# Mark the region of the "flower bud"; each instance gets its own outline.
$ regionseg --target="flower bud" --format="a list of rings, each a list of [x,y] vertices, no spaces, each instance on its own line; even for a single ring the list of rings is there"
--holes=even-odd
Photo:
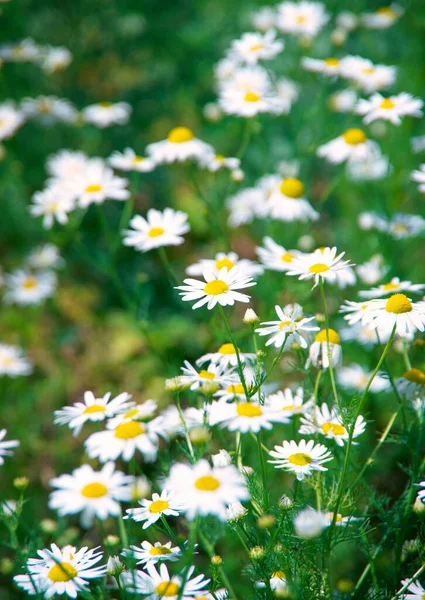
[[[308,507],[297,514],[293,521],[294,523],[295,531],[298,536],[307,539],[312,539],[318,537],[328,524],[328,521],[325,514]]]
[[[425,505],[417,495],[417,497],[412,508],[415,513],[420,514],[424,512],[425,512]]]
[[[105,540],[104,541],[105,545],[110,546],[108,547],[118,546],[120,543],[120,539],[118,536],[110,534],[111,535],[106,536]]]
[[[175,376],[177,377],[170,378],[165,380],[165,391],[171,392],[175,392],[184,390],[189,388],[191,383],[187,383],[184,378],[180,376]]]
[[[226,517],[228,522],[235,522],[245,517],[248,511],[240,502],[237,501],[232,503],[227,507],[226,512]]]
[[[253,309],[249,308],[248,308],[245,313],[244,317],[243,318],[243,322],[246,324],[255,324],[259,322],[260,320],[258,316]]]
[[[273,515],[269,514],[265,514],[258,517],[257,522],[258,527],[264,529],[269,529],[273,527],[276,521],[276,519]]]
[[[223,449],[222,449],[216,454],[211,456],[214,467],[226,467],[230,465],[232,461],[231,457],[227,451]]]
[[[282,495],[279,499],[278,502],[278,506],[283,510],[288,510],[292,508],[293,506],[293,501],[290,497],[286,495]]]
[[[249,555],[252,560],[259,560],[263,559],[266,555],[266,549],[262,546],[257,545],[257,546],[252,547],[249,551]]]
[[[52,535],[56,532],[58,528],[58,524],[55,520],[46,518],[47,519],[43,519],[40,523],[40,528],[42,532],[48,535]]]
[[[15,488],[21,491],[24,491],[28,486],[30,482],[29,478],[24,476],[22,477],[18,477],[13,480],[13,484]]]
[[[231,173],[231,177],[234,182],[238,183],[243,181],[245,177],[244,172],[240,169],[233,169]]]
[[[210,396],[214,394],[220,389],[220,385],[217,383],[212,381],[208,381],[208,382],[203,383],[199,390],[201,393],[207,396]]]
[[[192,443],[196,445],[206,443],[210,440],[211,434],[207,427],[200,426],[196,426],[191,429],[189,433],[189,437]]]
[[[119,557],[120,556],[110,556],[107,563],[107,574],[111,576],[116,576],[120,574],[124,569],[124,565],[121,561]]]
[[[211,561],[212,565],[217,566],[221,566],[223,562],[223,561],[222,557],[218,555],[215,555],[211,557]]]

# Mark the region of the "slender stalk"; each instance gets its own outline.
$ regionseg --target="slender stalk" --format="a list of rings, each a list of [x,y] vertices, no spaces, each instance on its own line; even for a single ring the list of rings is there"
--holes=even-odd
[[[261,438],[261,428],[256,436],[257,441],[261,472],[264,491],[264,509],[267,511],[269,507],[269,495],[267,489],[267,482],[266,467],[262,445]]]
[[[158,248],[158,253],[160,257],[162,263],[172,283],[176,283],[179,286],[180,282],[173,269],[169,261],[165,248],[162,246]]]
[[[124,521],[122,512],[120,511],[118,518],[118,525],[121,541],[123,548],[129,548],[129,543],[126,529]]]
[[[328,313],[325,293],[324,288],[323,278],[319,276],[319,283],[323,306],[324,308],[325,318],[326,336],[327,352],[329,367],[329,371],[332,389],[335,401],[340,410],[340,407],[338,395],[336,387],[334,372],[331,357],[331,352],[329,338],[329,318]]]
[[[407,344],[405,340],[403,340],[402,343],[402,353],[405,364],[407,370],[409,370],[412,368],[410,360],[408,354]]]
[[[218,568],[221,577],[225,586],[229,591],[232,600],[238,600],[238,598],[231,582],[224,569],[221,564]],[[203,533],[200,530],[200,539],[202,543],[210,558],[211,559],[214,555],[214,549]]]
[[[189,433],[183,412],[181,408],[179,394],[176,394],[176,404],[177,408],[182,424],[185,436],[191,459],[192,464],[196,462],[196,460],[192,443],[190,439]]]
[[[238,372],[244,391],[247,401],[249,401],[250,397],[244,376],[243,369],[243,365],[241,360],[238,346],[231,331],[228,321],[223,308],[221,304],[218,304],[221,316],[225,326],[228,335],[235,349],[238,367]]]
[[[254,396],[260,388],[262,384],[266,381],[274,369],[277,363],[281,357],[287,340],[289,336],[289,333],[286,333],[285,336],[283,343],[280,349],[278,354],[273,361],[273,362],[270,368],[262,379],[260,383],[251,390],[250,391],[250,397]]]
[[[415,573],[403,586],[391,599],[392,600],[398,600],[396,599],[400,597],[400,595],[404,593],[407,589],[422,573],[425,569],[425,565],[422,565]]]

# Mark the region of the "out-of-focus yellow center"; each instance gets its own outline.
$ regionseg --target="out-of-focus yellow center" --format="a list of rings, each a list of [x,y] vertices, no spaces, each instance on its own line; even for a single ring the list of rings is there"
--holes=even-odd
[[[291,263],[294,257],[294,255],[293,254],[289,252],[285,252],[280,257],[283,262]]]
[[[163,228],[159,227],[153,227],[149,230],[148,235],[148,237],[154,238],[162,235],[166,232],[165,231]]]
[[[397,18],[397,14],[391,7],[387,6],[388,7],[380,7],[376,10],[376,14],[384,16],[393,19]]]
[[[87,406],[83,412],[83,414],[90,414],[94,413],[103,412],[106,410],[106,407],[102,405],[94,404],[93,405]]]
[[[351,128],[346,130],[343,134],[343,138],[346,144],[351,145],[357,145],[362,144],[366,142],[367,138],[366,134],[361,129],[357,128]]]
[[[149,554],[153,555],[154,556],[158,556],[171,554],[171,550],[167,547],[163,546],[154,546],[149,550]]]
[[[323,263],[315,263],[308,268],[309,272],[312,273],[318,274],[323,273],[329,270],[329,266]]]
[[[82,495],[88,498],[99,498],[107,495],[108,491],[107,487],[103,484],[98,482],[94,482],[84,486],[81,490]]]
[[[228,291],[229,287],[224,281],[220,280],[212,280],[206,284],[204,288],[204,292],[208,295],[219,295],[224,293]]]
[[[299,24],[301,24],[305,23],[306,19],[306,17],[302,15],[298,15],[296,18],[296,22]]]
[[[391,313],[398,314],[402,314],[407,313],[412,311],[412,305],[409,299],[403,294],[396,294],[391,296],[386,303],[385,308],[386,311]]]
[[[37,279],[34,277],[28,276],[30,277],[25,278],[24,282],[22,283],[22,287],[25,289],[35,289],[33,288],[37,287]]]
[[[112,103],[107,101],[103,101],[105,102],[100,102],[99,105],[100,107],[105,108],[110,108],[112,105]]]
[[[236,409],[238,416],[248,417],[250,418],[257,417],[262,415],[262,411],[261,407],[255,404],[247,402],[237,404]]]
[[[304,185],[300,180],[296,178],[291,178],[289,177],[284,179],[280,185],[280,192],[284,195],[290,198],[299,198],[303,195],[304,191]]]
[[[199,478],[195,481],[195,486],[197,490],[204,491],[213,491],[217,490],[220,486],[220,481],[216,478],[210,475],[206,475]]]
[[[241,383],[237,383],[239,384],[229,385],[226,391],[229,393],[236,394],[234,395],[240,394],[244,394],[244,389],[242,384]]]
[[[247,92],[244,97],[244,101],[247,102],[258,102],[261,98],[261,96],[253,92]]]
[[[331,329],[325,330],[327,329],[322,329],[324,330],[319,331],[315,338],[315,342],[319,342],[323,343],[324,342],[326,343],[328,338],[330,344],[339,344],[340,346],[340,339],[338,334],[335,330]],[[328,334],[325,334],[327,330]]]
[[[226,257],[221,259],[216,260],[215,267],[216,265],[216,269],[220,270],[220,269],[225,267],[229,270],[233,268],[236,264],[228,258]]]
[[[263,44],[259,43],[254,45],[249,48],[249,51],[254,52],[261,50],[264,48]]]
[[[194,139],[194,134],[189,128],[185,127],[176,127],[170,131],[167,137],[168,141],[174,143],[178,144],[183,143],[190,141]]]
[[[383,285],[383,290],[387,291],[394,290],[398,289],[400,287],[399,284],[394,283],[390,282]]]
[[[334,58],[330,57],[332,58],[327,58],[323,61],[329,66],[338,66],[340,61],[338,59]]]
[[[169,508],[169,504],[167,501],[163,500],[154,500],[148,508],[149,512],[153,513],[155,514],[160,513],[168,509]]]
[[[389,98],[386,98],[380,103],[379,107],[383,109],[391,109],[395,107],[395,103]]]
[[[154,590],[157,595],[161,597],[174,597],[178,595],[180,589],[179,585],[173,582],[169,581],[165,581],[160,583],[156,586]]]
[[[419,369],[415,368],[413,368],[408,370],[403,374],[403,378],[411,382],[416,383],[420,385],[425,385],[425,373]]]
[[[145,433],[145,429],[143,425],[137,421],[131,421],[123,423],[117,426],[115,430],[115,437],[119,439],[126,440],[135,438],[144,433]]]
[[[297,466],[305,466],[309,464],[313,461],[312,457],[304,453],[295,453],[288,456],[288,461]]]
[[[67,562],[63,562],[54,565],[48,572],[48,577],[51,581],[56,582],[67,582],[75,578],[78,573],[74,566]]]
[[[90,184],[85,188],[85,192],[88,193],[94,193],[99,192],[102,190],[102,186],[99,184]]]
[[[346,430],[342,425],[335,423],[328,422],[323,424],[321,428],[325,435],[328,435],[329,432],[336,436],[341,436],[345,434]]]
[[[218,353],[227,355],[231,355],[236,353],[235,346],[231,343],[226,343],[222,345],[221,345],[219,349],[218,348]]]
[[[216,379],[215,378],[215,374],[209,371],[205,370],[201,370],[199,373],[199,377],[203,379],[212,380]]]
[[[291,326],[292,322],[288,320],[286,321],[282,321],[279,325],[279,329],[281,330],[285,327]]]

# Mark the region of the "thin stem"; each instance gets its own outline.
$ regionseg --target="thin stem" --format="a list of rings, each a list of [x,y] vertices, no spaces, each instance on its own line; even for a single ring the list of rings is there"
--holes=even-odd
[[[176,397],[176,404],[177,408],[182,424],[184,432],[192,463],[196,463],[196,460],[192,443],[190,439],[189,432],[187,426],[182,409],[181,408],[179,394],[177,394]]]
[[[319,283],[323,306],[324,308],[325,318],[326,336],[327,352],[329,367],[329,371],[332,389],[335,401],[340,410],[339,400],[335,380],[333,367],[331,357],[331,352],[329,338],[329,319],[326,300],[324,288],[323,278],[319,276]]]
[[[240,356],[239,349],[232,333],[226,316],[223,308],[221,304],[218,304],[221,316],[225,326],[228,335],[234,347],[236,355],[238,367],[238,372],[244,391],[247,401],[249,401],[250,397],[244,376],[243,369],[243,365]]]
[[[254,396],[260,388],[262,384],[266,381],[274,369],[277,363],[281,357],[287,340],[290,334],[286,332],[284,340],[278,354],[273,361],[273,362],[270,368],[262,379],[261,382],[250,391],[250,397]]]
[[[264,507],[267,511],[269,507],[269,497],[267,489],[267,485],[266,466],[263,451],[261,439],[261,428],[256,436],[261,470],[262,480],[264,491]]]
[[[158,253],[160,257],[162,263],[172,283],[176,283],[179,286],[180,282],[173,269],[169,261],[165,248],[161,245],[158,249]]]
[[[402,343],[402,351],[403,357],[405,364],[407,370],[411,370],[412,367],[411,364],[408,354],[407,344],[406,340],[403,340]]]
[[[396,599],[400,597],[400,595],[404,593],[407,589],[421,574],[425,569],[425,565],[422,565],[415,573],[403,586],[391,599],[392,600],[398,600]]]
[[[118,518],[118,525],[121,541],[123,548],[129,548],[129,543],[126,529],[124,521],[122,512],[120,511]]]
[[[222,579],[225,586],[228,590],[230,594],[229,594],[232,600],[238,600],[238,598],[233,587],[233,586],[222,565],[219,565],[218,569]],[[214,555],[214,549],[201,530],[200,532],[200,539],[202,543],[211,560]]]

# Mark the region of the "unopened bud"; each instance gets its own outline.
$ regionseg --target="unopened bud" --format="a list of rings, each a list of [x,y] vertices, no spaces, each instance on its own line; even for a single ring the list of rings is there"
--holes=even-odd
[[[340,28],[336,28],[335,30],[331,32],[330,38],[332,43],[336,46],[338,47],[343,46],[346,41],[347,37],[346,31],[344,29]]]
[[[263,559],[266,555],[266,549],[262,546],[257,545],[257,546],[252,547],[249,551],[249,555],[252,560],[259,560]]]
[[[189,383],[181,376],[175,376],[177,377],[170,378],[165,380],[165,390],[169,392],[175,392],[184,390],[189,388],[190,387],[190,383]]]
[[[413,511],[418,514],[425,512],[425,505],[418,496],[417,497],[413,505]]]
[[[231,457],[227,451],[223,449],[221,449],[218,453],[211,456],[214,467],[226,467],[230,465],[232,461]]]
[[[205,119],[211,122],[215,122],[219,121],[222,117],[223,113],[219,105],[216,103],[210,102],[212,103],[207,103],[204,107],[203,112]]]
[[[30,482],[29,478],[24,476],[22,477],[18,477],[13,480],[13,484],[15,488],[21,491],[24,491],[28,486]]]
[[[290,497],[286,495],[282,495],[279,499],[278,502],[278,506],[283,510],[288,510],[292,508],[293,506],[293,501]]]
[[[227,507],[226,512],[226,517],[228,522],[235,522],[243,518],[249,511],[239,502],[237,501],[232,503]]]
[[[222,557],[218,555],[215,555],[211,557],[211,561],[212,565],[217,566],[221,566],[223,562],[223,561]]]
[[[201,426],[196,426],[191,429],[189,433],[189,437],[192,443],[196,445],[201,444],[207,443],[210,439],[211,435],[210,431],[205,427]]]
[[[245,177],[244,172],[240,169],[233,169],[231,173],[231,177],[234,182],[238,183],[243,181]]]
[[[108,547],[118,546],[120,542],[120,538],[118,536],[110,534],[110,535],[107,536],[104,541],[105,545],[110,546]]]
[[[316,313],[315,316],[315,320],[319,323],[324,323],[326,319],[325,315],[322,313]]]
[[[199,390],[201,393],[207,396],[210,396],[214,394],[220,389],[220,385],[218,383],[210,381],[210,382],[203,383]]]
[[[120,574],[124,569],[124,565],[121,561],[119,557],[120,556],[110,556],[107,563],[107,574],[111,576],[116,576]]]
[[[255,324],[259,322],[260,320],[258,316],[253,309],[249,308],[248,308],[245,313],[244,317],[243,318],[243,322],[246,324]]]
[[[40,523],[40,528],[42,532],[48,535],[50,535],[56,532],[58,528],[58,526],[57,522],[52,519],[45,518],[47,519],[43,519]]]
[[[257,522],[258,527],[264,529],[269,529],[273,527],[276,521],[276,519],[273,515],[269,514],[265,514],[258,517]]]
[[[13,572],[14,568],[14,564],[12,560],[8,558],[3,558],[0,562],[0,572],[4,575],[8,575]]]

